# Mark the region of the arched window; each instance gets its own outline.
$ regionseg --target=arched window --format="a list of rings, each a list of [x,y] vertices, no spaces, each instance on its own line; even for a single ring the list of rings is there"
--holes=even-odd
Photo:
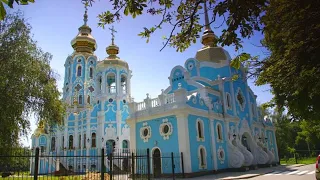
[[[89,74],[90,79],[94,78],[93,77],[93,69],[94,68],[90,67]]]
[[[51,151],[55,151],[55,137],[52,137],[51,140]]]
[[[79,148],[81,148],[81,134],[79,134],[78,145]]]
[[[116,93],[116,83],[115,74],[113,73],[111,73],[107,75],[107,84],[108,92],[111,93]]]
[[[199,119],[198,119],[196,124],[197,132],[197,140],[200,141],[204,141],[204,130],[203,121]]]
[[[82,66],[78,66],[77,71],[77,76],[80,77],[82,72]]]
[[[90,96],[88,94],[87,99],[87,104],[90,104],[91,102]]]
[[[204,166],[205,164],[205,153],[203,148],[200,148],[200,160],[201,166]]]
[[[126,94],[127,90],[127,79],[125,75],[121,75],[121,86],[123,94]]]
[[[91,147],[94,148],[96,147],[96,133],[92,133],[92,142]]]
[[[86,134],[84,132],[83,141],[83,148],[86,148]]]
[[[229,109],[231,109],[232,105],[231,107],[231,97],[229,93],[226,93],[227,107]]]
[[[83,104],[82,99],[82,95],[79,95],[78,99],[78,103],[81,104]]]
[[[223,140],[222,129],[222,128],[221,124],[218,124],[217,127],[218,140],[221,140],[219,141]]]
[[[198,153],[199,165],[199,169],[206,169],[207,167],[207,161],[206,157],[207,157],[206,151],[204,146],[200,145],[198,149]]]
[[[201,125],[201,123],[202,122],[198,121],[198,134],[199,138],[202,138],[203,136]]]
[[[73,135],[70,135],[69,138],[69,149],[73,149]]]

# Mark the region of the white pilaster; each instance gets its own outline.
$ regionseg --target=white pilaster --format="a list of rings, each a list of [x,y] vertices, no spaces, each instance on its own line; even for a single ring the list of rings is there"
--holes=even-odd
[[[189,135],[188,120],[188,116],[185,114],[177,114],[177,125],[178,135],[179,151],[182,152],[183,152],[184,168],[185,173],[192,173],[191,160],[190,144]],[[132,133],[131,136],[132,138]]]
[[[214,166],[214,170],[217,170],[218,169],[217,162],[217,156],[216,145],[215,136],[214,129],[215,131],[214,126],[214,120],[212,119],[210,119],[211,136],[212,151],[213,159]]]

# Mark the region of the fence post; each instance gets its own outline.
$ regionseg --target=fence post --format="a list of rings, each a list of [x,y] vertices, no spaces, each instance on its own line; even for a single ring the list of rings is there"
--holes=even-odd
[[[297,165],[298,163],[297,158],[297,154],[295,153],[294,152],[294,155],[295,159]]]
[[[35,159],[34,174],[34,180],[37,180],[38,178],[38,174],[39,168],[38,170],[39,164],[39,147],[36,148]]]
[[[131,168],[132,170],[131,169],[132,173],[132,180],[136,179],[135,178],[135,163],[134,156],[134,152],[132,152],[131,157],[132,162],[131,165],[132,166]]]
[[[174,158],[174,154],[175,153],[171,152],[171,156],[172,170],[172,174],[173,178],[172,176],[173,180],[175,180],[175,169]]]
[[[101,180],[104,180],[105,167],[104,160],[105,159],[104,152],[104,148],[102,148],[101,151],[101,172],[100,170],[101,174]]]
[[[113,154],[111,151],[110,156],[110,179],[112,180],[113,178]]]
[[[181,164],[182,168],[181,166],[182,172],[182,177],[185,178],[184,169],[184,165],[183,156],[183,152],[181,152]]]
[[[151,178],[150,173],[150,152],[148,147],[147,149],[147,174],[148,172],[147,176],[148,180],[152,179]]]

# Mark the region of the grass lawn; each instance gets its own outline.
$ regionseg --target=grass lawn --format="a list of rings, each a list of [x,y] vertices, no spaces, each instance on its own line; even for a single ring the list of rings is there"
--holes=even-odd
[[[300,158],[297,160],[297,164],[295,158],[289,158],[287,161],[283,159],[280,160],[280,164],[285,164],[289,165],[298,164],[315,164],[316,162],[316,157],[308,157],[304,158]]]

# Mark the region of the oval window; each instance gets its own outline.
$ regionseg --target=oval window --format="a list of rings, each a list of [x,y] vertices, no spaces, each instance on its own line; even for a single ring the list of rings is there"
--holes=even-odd
[[[114,101],[113,100],[111,97],[109,100],[110,103]]]
[[[164,125],[162,130],[164,134],[167,134],[169,131],[169,126],[168,125]]]
[[[148,134],[149,133],[147,128],[145,128],[143,132],[143,135],[146,137]]]

